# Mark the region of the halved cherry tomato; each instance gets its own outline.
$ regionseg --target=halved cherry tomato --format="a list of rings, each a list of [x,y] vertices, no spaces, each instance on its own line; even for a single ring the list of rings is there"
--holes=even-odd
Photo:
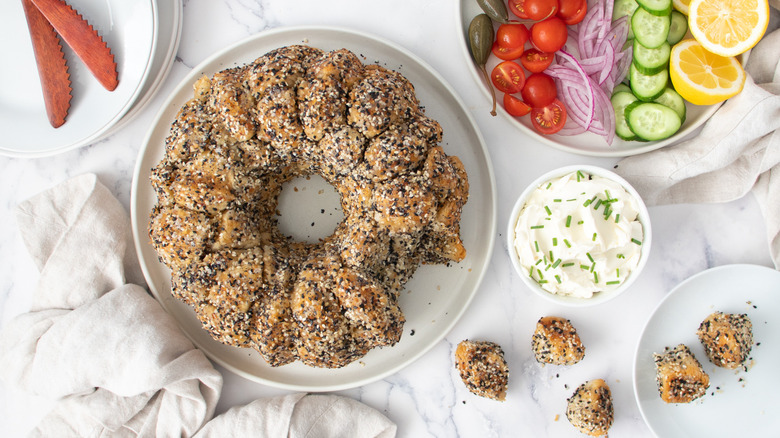
[[[542,52],[535,48],[531,48],[524,51],[520,58],[521,63],[525,69],[533,73],[540,73],[550,66],[553,60],[554,56],[553,54]]]
[[[555,83],[552,77],[544,73],[534,73],[526,78],[525,85],[521,92],[522,97],[525,102],[533,108],[540,108],[545,107],[553,102],[557,97],[557,91]]]
[[[567,112],[564,104],[557,99],[556,99],[550,104],[541,108],[533,108],[531,112],[531,119],[533,127],[539,132],[546,135],[553,134],[560,131],[565,124],[567,117]]]
[[[540,21],[553,16],[558,12],[559,6],[558,0],[524,0],[524,10],[529,19],[536,21]]]
[[[503,101],[503,105],[506,111],[511,115],[517,117],[524,116],[531,112],[531,107],[527,104],[521,100],[514,96],[510,94],[504,94]]]
[[[524,47],[509,48],[503,47],[496,42],[493,43],[492,50],[493,54],[500,59],[505,60],[513,60],[517,59],[522,56],[524,51]]]
[[[523,47],[529,38],[529,32],[526,26],[520,23],[512,23],[508,24],[501,24],[496,31],[496,42],[503,47],[510,48],[519,47]]]
[[[494,86],[500,91],[504,93],[512,94],[520,92],[523,88],[525,83],[525,73],[520,65],[511,61],[503,61],[494,68],[491,73],[491,80]]]
[[[555,16],[539,22],[534,23],[531,28],[531,41],[533,46],[543,52],[553,53],[561,49],[567,41],[568,35],[567,25],[559,17]]]
[[[525,10],[524,4],[525,0],[509,0],[508,5],[510,11],[520,19],[527,19],[529,18]]]
[[[587,0],[559,0],[559,8],[557,14],[564,22],[566,24],[570,26],[578,23],[582,21],[587,13]]]

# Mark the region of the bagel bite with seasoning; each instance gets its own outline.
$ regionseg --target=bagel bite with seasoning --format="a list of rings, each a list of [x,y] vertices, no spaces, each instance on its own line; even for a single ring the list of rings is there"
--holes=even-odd
[[[585,348],[576,330],[569,320],[560,317],[546,316],[539,319],[536,325],[536,329],[532,337],[532,348],[536,361],[543,364],[564,365],[573,365],[583,359],[585,354]]]
[[[752,322],[746,314],[728,314],[721,312],[714,312],[702,321],[697,331],[697,335],[704,348],[706,354],[710,361],[717,366],[729,369],[736,369],[746,362],[753,345]]]
[[[570,423],[581,432],[590,436],[606,436],[614,420],[614,410],[611,392],[610,388],[603,379],[594,379],[586,382],[579,386],[567,401],[566,416]]]
[[[656,370],[656,380],[661,398],[665,403],[689,403],[703,396],[709,386],[709,376],[687,346],[682,343],[673,349],[668,349],[663,353],[654,355]]]
[[[498,344],[487,341],[476,341],[464,340],[458,344],[455,353],[455,364],[461,378],[469,391],[476,395],[499,401],[505,401],[509,373],[503,350]]]

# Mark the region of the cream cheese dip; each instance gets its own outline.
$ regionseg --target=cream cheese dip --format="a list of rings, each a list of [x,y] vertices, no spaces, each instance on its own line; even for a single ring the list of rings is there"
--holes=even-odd
[[[617,182],[581,171],[574,171],[568,174],[541,184],[527,198],[516,223],[514,231],[514,247],[524,273],[550,293],[581,298],[591,298],[594,293],[612,290],[620,286],[637,266],[639,262],[643,237],[643,228],[638,218],[638,201]]]

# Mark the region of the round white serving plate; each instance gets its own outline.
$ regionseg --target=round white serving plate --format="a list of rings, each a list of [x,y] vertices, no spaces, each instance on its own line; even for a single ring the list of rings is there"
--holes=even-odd
[[[496,192],[494,175],[484,141],[473,119],[458,96],[439,74],[420,59],[400,46],[364,33],[333,27],[288,27],[263,32],[229,47],[207,59],[186,77],[161,108],[140,150],[131,193],[131,216],[137,252],[148,283],[154,295],[199,348],[215,361],[235,373],[267,385],[299,391],[331,391],[360,386],[393,374],[423,355],[447,334],[471,302],[484,275],[492,252],[496,227]],[[272,49],[293,44],[306,44],[326,50],[346,48],[358,55],[366,64],[375,62],[400,72],[413,83],[427,115],[437,120],[444,129],[443,147],[448,154],[457,155],[463,162],[469,176],[470,196],[462,215],[461,234],[468,252],[466,259],[448,266],[422,265],[408,284],[400,300],[406,319],[403,336],[396,346],[373,350],[359,360],[341,369],[324,369],[308,367],[298,362],[276,368],[268,366],[259,354],[252,350],[226,346],[213,340],[201,326],[192,310],[170,294],[170,272],[159,260],[149,241],[147,231],[150,212],[157,199],[149,182],[150,170],[164,156],[164,140],[179,108],[192,97],[192,85],[200,76],[250,62]]]
[[[686,102],[686,118],[680,130],[673,136],[660,141],[649,142],[627,141],[615,137],[612,145],[608,145],[604,137],[588,132],[573,136],[539,134],[532,126],[530,117],[513,117],[504,110],[501,104],[501,93],[497,91],[498,101],[496,110],[521,132],[544,144],[564,151],[588,156],[611,157],[622,157],[644,153],[679,142],[693,133],[707,120],[713,115],[720,105],[698,106]],[[460,0],[457,14],[458,20],[457,25],[461,32],[460,44],[462,53],[466,60],[468,68],[476,82],[477,86],[483,91],[485,96],[490,100],[490,89],[492,85],[486,82],[481,72],[473,61],[468,44],[468,28],[471,21],[475,16],[483,12],[475,0]],[[489,73],[500,60],[491,54],[487,66]],[[510,18],[517,18],[510,12]],[[516,141],[523,141],[522,136]],[[590,0],[589,5],[594,1]]]
[[[780,374],[776,371],[780,358],[780,272],[767,267],[752,265],[727,265],[707,270],[693,276],[676,286],[657,307],[647,322],[639,341],[634,358],[634,386],[636,399],[643,417],[654,434],[660,438],[699,437],[769,436],[780,429],[780,405],[777,401],[777,391],[780,386]],[[733,370],[717,367],[709,361],[696,334],[699,325],[707,316],[716,311],[747,314],[753,325],[754,344],[745,369]],[[661,400],[655,379],[656,371],[652,354],[664,352],[664,347],[674,347],[681,343],[687,345],[709,375],[710,385],[705,396],[687,404],[668,404]]]
[[[155,1],[149,0],[133,1],[117,0],[73,0],[68,3],[89,22],[111,49],[117,66],[119,83],[114,91],[108,91],[94,78],[83,63],[63,41],[62,45],[70,75],[72,96],[65,124],[55,129],[48,122],[35,58],[24,12],[20,1],[0,2],[0,38],[6,51],[4,56],[13,63],[0,70],[0,109],[0,129],[4,134],[0,146],[0,154],[17,157],[39,157],[52,155],[90,144],[97,140],[126,114],[142,92],[142,86],[151,72],[151,64],[157,38],[158,26]]]

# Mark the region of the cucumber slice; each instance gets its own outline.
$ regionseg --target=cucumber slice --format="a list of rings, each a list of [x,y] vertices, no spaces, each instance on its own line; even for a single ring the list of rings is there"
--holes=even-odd
[[[685,36],[688,30],[688,20],[686,16],[677,10],[672,10],[670,18],[670,29],[667,37],[667,41],[670,45],[674,45],[681,41]]]
[[[614,87],[612,91],[612,96],[619,92],[627,92],[631,93],[632,92],[630,88],[627,84],[621,82],[614,86]]]
[[[640,7],[641,7],[649,12],[654,15],[661,16],[667,16],[671,13],[672,9],[672,0],[636,0]]]
[[[638,101],[628,105],[625,110],[626,120],[629,127],[639,138],[650,141],[655,141],[667,138],[675,134],[679,129],[682,123],[680,118],[676,112],[670,108],[659,103]]]
[[[659,48],[647,48],[635,40],[633,46],[633,63],[635,63],[637,70],[646,75],[654,75],[667,67],[670,57],[671,47],[669,43],[665,41]]]
[[[681,120],[681,122],[685,122],[687,109],[686,108],[684,99],[671,87],[667,87],[661,95],[653,101],[659,103],[672,109],[677,113]]]
[[[653,15],[645,9],[640,7],[634,13],[631,18],[631,26],[635,38],[639,43],[648,48],[657,48],[667,41],[670,27],[670,15],[662,16]]]
[[[637,68],[633,61],[629,69],[629,83],[632,91],[640,101],[650,102],[661,96],[668,84],[669,74],[667,69],[662,70],[655,74],[651,75],[642,74]]]
[[[636,0],[615,0],[613,7],[613,14],[612,19],[614,21],[624,16],[629,16],[629,21],[633,14],[639,6]],[[629,27],[627,39],[633,39],[633,31],[629,25]]]
[[[612,106],[616,117],[615,130],[616,135],[621,139],[630,141],[637,140],[636,134],[631,130],[626,121],[625,114],[625,108],[630,104],[637,101],[636,96],[629,91],[618,91],[612,95],[611,100]]]

